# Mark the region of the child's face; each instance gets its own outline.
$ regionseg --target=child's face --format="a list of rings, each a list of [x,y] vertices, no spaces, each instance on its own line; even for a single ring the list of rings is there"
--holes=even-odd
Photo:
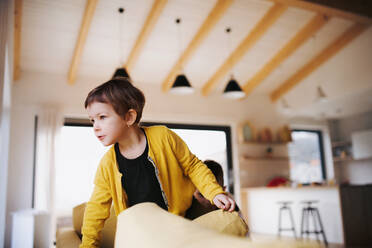
[[[92,102],[87,108],[88,115],[93,125],[95,135],[105,147],[116,143],[124,139],[129,129],[125,120],[120,116],[116,113],[111,104],[104,103],[98,102]]]
[[[196,189],[196,191],[194,193],[194,197],[200,204],[206,208],[213,208],[213,206],[208,199],[207,199],[199,192],[200,191]]]
[[[216,207],[215,206],[211,204],[211,202],[202,195],[198,189],[197,188],[193,195],[196,200],[203,206],[206,208],[212,209]],[[223,187],[223,190],[226,190],[226,186],[223,186],[223,177],[218,177],[217,179],[216,177],[218,184],[222,187]]]

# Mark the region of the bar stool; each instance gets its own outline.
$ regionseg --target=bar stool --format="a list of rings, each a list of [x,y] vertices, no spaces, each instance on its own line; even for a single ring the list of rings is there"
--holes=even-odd
[[[319,201],[303,201],[300,203],[307,204],[303,207],[302,211],[301,228],[301,238],[306,234],[307,234],[307,238],[309,238],[309,235],[313,233],[316,235],[316,238],[319,242],[318,235],[318,234],[322,234],[325,245],[328,246],[328,244],[325,233],[323,229],[323,227],[321,219],[318,208],[317,207],[313,207],[312,204],[314,204],[318,202]],[[309,223],[312,215],[312,220],[314,228],[311,232]]]
[[[280,238],[282,230],[283,231],[293,231],[295,239],[297,239],[296,236],[295,226],[292,213],[291,207],[289,206],[287,206],[293,202],[287,201],[282,201],[277,203],[280,204],[279,215],[278,231],[278,235]],[[283,228],[281,223],[282,215],[283,211],[288,211],[290,217],[291,225],[292,225],[291,228]]]

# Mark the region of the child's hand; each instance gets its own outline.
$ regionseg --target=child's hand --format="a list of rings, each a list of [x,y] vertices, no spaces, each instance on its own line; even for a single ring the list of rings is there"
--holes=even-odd
[[[213,202],[217,207],[223,209],[223,210],[227,210],[230,212],[232,212],[235,208],[235,203],[234,199],[233,199],[228,196],[224,194],[219,194],[214,197]]]

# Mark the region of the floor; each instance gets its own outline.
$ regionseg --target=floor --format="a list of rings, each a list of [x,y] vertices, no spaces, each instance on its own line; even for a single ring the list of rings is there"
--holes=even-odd
[[[274,235],[252,233],[251,236],[252,241],[255,242],[260,243],[264,243],[272,241],[278,241],[289,244],[288,245],[288,247],[308,248],[312,247],[317,248],[326,247],[323,243],[322,242],[318,242],[314,240],[305,240],[307,239],[301,240],[300,239],[296,240],[291,237],[283,237],[279,238],[278,236]],[[326,248],[345,248],[345,246],[341,244],[329,244]]]

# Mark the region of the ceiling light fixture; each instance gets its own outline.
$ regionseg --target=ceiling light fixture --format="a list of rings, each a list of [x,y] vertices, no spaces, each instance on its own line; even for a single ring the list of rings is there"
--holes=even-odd
[[[317,102],[327,102],[328,100],[327,96],[324,91],[321,87],[322,86],[318,86],[317,89],[316,103]]]
[[[126,77],[130,79],[130,77],[126,69],[124,68],[118,68],[115,72],[113,76],[112,77],[112,78],[119,77]]]
[[[315,102],[326,102],[328,100],[327,97],[327,96],[321,86],[320,87],[319,83],[316,89],[316,95]],[[313,38],[313,52],[311,53],[316,54],[317,52],[317,48],[316,35],[314,34],[312,38]]]
[[[238,83],[235,79],[232,72],[230,80],[229,79],[228,83],[225,88],[223,94],[224,97],[232,99],[238,99],[242,98],[246,95],[244,91],[241,88]],[[226,30],[225,30],[229,38],[229,47],[231,51],[231,39],[229,33],[231,32],[231,28],[227,27]]]
[[[123,28],[123,14],[125,9],[121,7],[118,9],[119,15],[119,19],[120,17],[119,23],[119,27],[118,25],[119,30],[118,34],[119,34],[118,40],[119,44],[119,66],[116,70],[112,78],[113,79],[117,77],[125,77],[130,79],[129,73],[127,72],[126,68],[125,68],[121,66],[125,63],[124,62],[122,58],[123,52],[122,32]]]
[[[281,102],[283,110],[284,109],[289,110],[291,108],[285,98],[282,98]]]
[[[245,95],[244,90],[243,92],[237,81],[232,77],[231,78],[228,83],[226,87],[225,88],[223,95],[224,97],[234,99],[238,99],[244,97]]]
[[[181,68],[181,73],[177,76],[170,90],[171,93],[176,94],[183,95],[192,94],[194,91],[194,87],[193,89],[189,81],[183,71],[183,64]],[[178,35],[179,41],[178,40],[179,49],[179,53],[181,57],[181,34],[180,27],[181,19],[179,18],[176,19],[176,23],[178,26]]]

